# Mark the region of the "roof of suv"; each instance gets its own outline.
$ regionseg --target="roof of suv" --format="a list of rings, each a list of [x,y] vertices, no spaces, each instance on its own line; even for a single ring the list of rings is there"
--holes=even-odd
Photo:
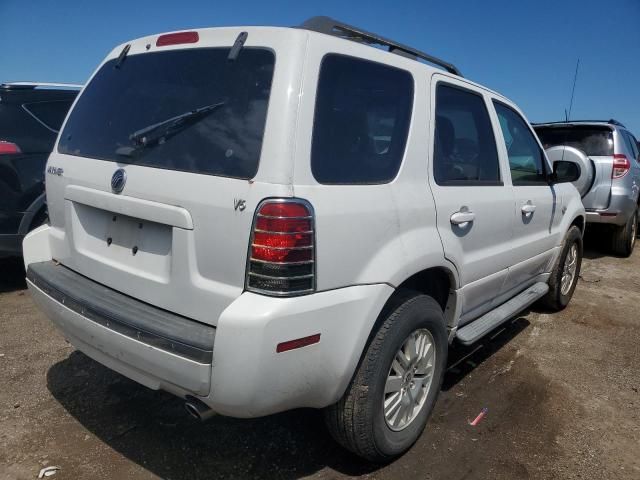
[[[23,90],[46,89],[75,90],[81,89],[83,85],[78,84],[62,83],[38,82],[11,82],[0,84],[0,90]]]
[[[580,120],[558,121],[551,122],[533,123],[531,124],[535,127],[546,126],[570,126],[578,124],[583,125],[605,125],[605,126],[626,128],[622,123],[614,119],[607,120]]]

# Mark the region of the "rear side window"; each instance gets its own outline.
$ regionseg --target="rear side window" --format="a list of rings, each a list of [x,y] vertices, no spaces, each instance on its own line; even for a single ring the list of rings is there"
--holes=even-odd
[[[535,130],[539,138],[545,149],[560,145],[564,145],[573,147],[583,151],[587,156],[608,156],[613,155],[614,151],[613,133],[609,127],[587,126],[571,126],[567,127],[536,127]]]
[[[544,165],[543,154],[534,135],[525,121],[519,114],[509,107],[494,100],[494,104],[503,135],[509,160],[512,182],[514,186],[535,183],[547,183]]]
[[[244,47],[235,61],[228,61],[229,48],[200,48],[138,54],[127,57],[117,69],[115,59],[105,63],[86,87],[69,117],[59,141],[59,152],[122,163],[129,163],[158,168],[247,179],[252,178],[257,172],[262,144],[275,60],[274,52],[266,49]]]
[[[58,132],[72,103],[70,100],[61,100],[59,101],[44,101],[24,104],[23,108],[45,127],[54,132]]]
[[[494,134],[484,99],[477,93],[440,83],[436,88],[436,110],[434,160],[434,177],[437,185],[502,185],[499,168],[499,163]]]
[[[311,159],[312,172],[317,182],[325,184],[376,184],[390,182],[397,174],[404,154],[412,110],[413,92],[413,80],[411,74],[403,70],[368,61],[330,53],[323,59],[320,71],[315,111]]]

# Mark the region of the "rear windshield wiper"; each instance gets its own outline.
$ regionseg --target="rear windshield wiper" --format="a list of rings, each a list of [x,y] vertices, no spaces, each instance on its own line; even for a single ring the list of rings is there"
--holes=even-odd
[[[138,130],[129,135],[129,140],[133,142],[134,147],[119,147],[116,152],[118,154],[129,156],[135,151],[153,146],[162,143],[174,135],[205,118],[219,108],[225,104],[225,101],[201,107],[148,126]]]

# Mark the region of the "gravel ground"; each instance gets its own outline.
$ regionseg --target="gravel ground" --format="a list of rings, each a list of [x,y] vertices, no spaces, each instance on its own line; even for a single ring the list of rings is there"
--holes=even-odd
[[[69,346],[34,306],[23,284],[19,262],[0,262],[0,479],[35,479],[42,466],[55,465],[62,468],[52,479],[166,479],[183,480],[234,478],[296,479],[303,477],[333,479],[357,477],[383,479],[640,479],[640,375],[636,367],[640,362],[640,248],[630,260],[606,256],[592,246],[587,250],[581,280],[571,305],[562,313],[550,314],[534,310],[525,313],[482,343],[468,348],[454,347],[441,396],[424,435],[405,456],[385,467],[365,463],[338,448],[325,431],[319,412],[300,410],[251,421],[217,417],[202,425],[185,416],[181,400],[160,392],[151,391],[103,367]],[[468,424],[485,406],[489,414],[477,427]]]

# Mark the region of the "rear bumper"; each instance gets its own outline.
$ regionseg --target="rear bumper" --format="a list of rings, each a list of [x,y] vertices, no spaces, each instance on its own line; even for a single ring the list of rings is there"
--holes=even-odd
[[[237,417],[255,417],[302,407],[321,408],[335,403],[344,393],[352,377],[374,324],[384,304],[394,290],[385,283],[350,287],[291,298],[276,298],[245,292],[223,312],[217,323],[212,374],[212,386],[210,396],[202,400],[219,413]],[[320,341],[312,345],[280,353],[275,352],[278,343],[320,334]]]
[[[593,223],[608,224],[620,226],[625,225],[633,213],[637,206],[636,200],[625,192],[616,192],[614,188],[612,191],[609,207],[605,209],[591,210],[586,210],[586,219],[587,223]]]
[[[71,343],[86,354],[109,367],[151,388],[178,392],[186,390],[197,395],[206,395],[210,392],[211,360],[215,329],[155,308],[107,288],[52,262],[30,264],[27,273],[27,284],[35,302],[62,332]]]
[[[149,340],[147,334],[154,333],[152,324],[137,321],[128,332],[117,327],[121,321],[119,295],[134,302],[143,310],[156,308],[120,294],[68,270],[73,278],[55,288],[33,275],[29,275],[28,286],[36,303],[75,347],[102,364],[150,388],[165,390],[180,396],[195,395],[218,413],[236,417],[255,417],[300,407],[321,408],[336,402],[342,395],[351,379],[377,316],[394,289],[384,284],[356,286],[292,298],[273,298],[246,292],[241,295],[222,313],[216,324],[211,363],[203,363],[172,352],[165,346]],[[96,321],[96,309],[87,292],[92,288],[100,288],[111,307],[111,312],[102,310],[102,318],[114,318],[115,322]],[[276,348],[280,343],[320,333],[320,342],[298,349],[277,353]],[[202,329],[202,324],[173,315],[175,321],[185,322],[177,331],[182,333],[181,343],[187,343],[194,338],[193,329]],[[28,265],[32,273],[42,264],[37,263]],[[95,285],[78,287],[79,280]],[[148,316],[148,311],[141,311],[139,317]],[[61,296],[58,291],[67,292],[68,297]],[[131,310],[125,304],[121,310]]]
[[[0,211],[0,258],[16,256],[22,256],[22,241],[24,236],[20,230],[20,225],[25,215],[23,212],[16,212]]]

